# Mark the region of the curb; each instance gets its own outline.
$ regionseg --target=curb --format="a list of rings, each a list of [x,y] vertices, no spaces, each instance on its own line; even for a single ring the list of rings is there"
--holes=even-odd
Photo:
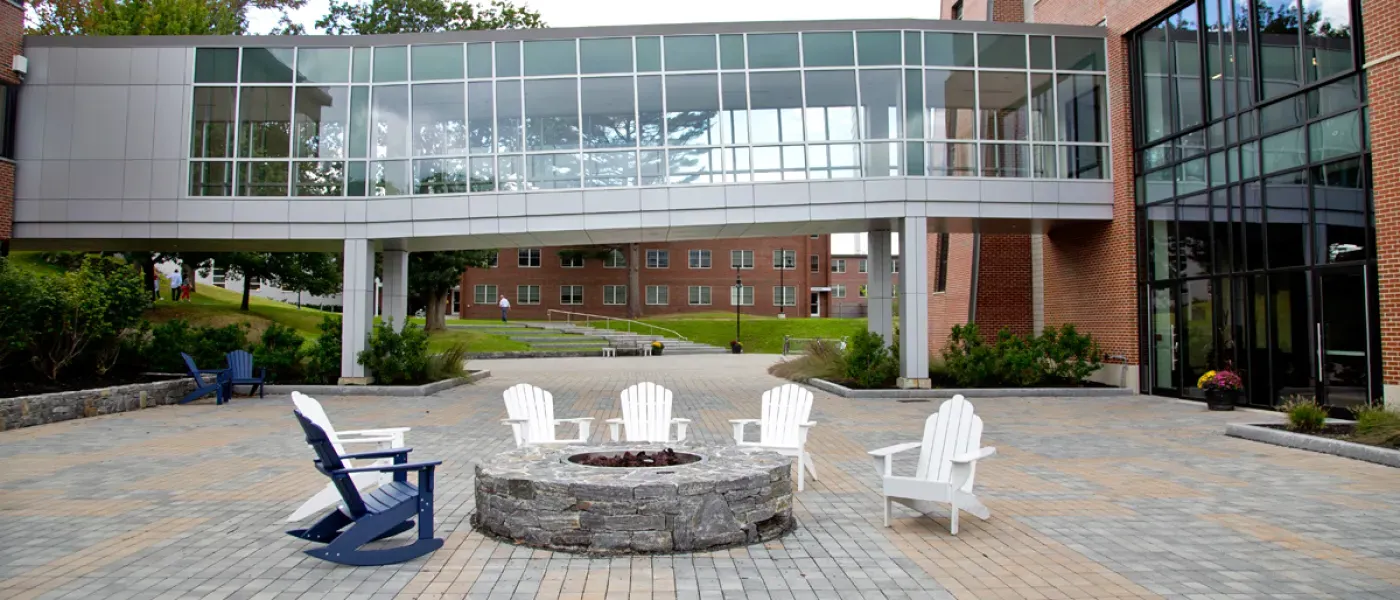
[[[1229,436],[1286,447],[1332,455],[1400,468],[1400,450],[1394,450],[1346,441],[1292,432],[1249,424],[1227,424],[1225,434]]]
[[[413,397],[429,396],[445,390],[474,382],[491,376],[490,370],[471,370],[466,377],[444,380],[417,386],[375,385],[356,386],[326,385],[268,385],[266,392],[270,394],[289,394],[294,391],[313,396],[368,396]]]
[[[853,389],[842,385],[818,378],[814,378],[804,382],[813,387],[842,397],[861,399],[946,399],[958,394],[970,398],[1037,397],[1116,397],[1137,394],[1133,390],[1126,388],[1100,388],[1096,387],[1074,388],[971,388],[967,389],[947,388],[922,389],[868,390]]]

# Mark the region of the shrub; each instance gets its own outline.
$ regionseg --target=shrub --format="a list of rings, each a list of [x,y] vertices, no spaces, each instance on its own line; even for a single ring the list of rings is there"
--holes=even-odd
[[[35,332],[34,323],[38,320],[36,315],[39,305],[38,298],[41,292],[39,277],[29,271],[12,266],[6,258],[0,257],[0,373],[13,360],[23,356]]]
[[[1290,430],[1303,433],[1311,433],[1321,430],[1326,421],[1328,414],[1325,408],[1317,404],[1314,399],[1301,396],[1294,396],[1289,402],[1283,405],[1282,410],[1287,414]]]
[[[27,345],[34,365],[47,379],[56,380],[64,369],[80,359],[96,362],[95,356],[102,349],[110,356],[116,353],[108,347],[119,343],[122,333],[139,322],[142,312],[149,306],[150,296],[142,274],[139,270],[115,258],[95,256],[86,257],[79,269],[56,276],[39,275],[38,292],[30,322],[33,332]]]
[[[1041,355],[1041,360],[1046,374],[1050,379],[1062,382],[1080,382],[1102,368],[1102,351],[1092,336],[1078,333],[1074,325],[1066,323],[1058,330],[1047,327],[1036,340],[1036,346]]]
[[[1046,377],[1043,361],[1043,355],[1034,338],[1029,339],[1013,334],[1008,329],[1002,329],[998,334],[993,350],[992,373],[1001,384],[1016,387],[1033,387],[1039,385]]]
[[[948,374],[957,385],[964,387],[980,387],[997,384],[1000,378],[998,362],[995,349],[986,345],[976,324],[954,325],[943,353],[944,364]]]
[[[806,354],[793,359],[780,362],[769,367],[768,372],[775,376],[793,381],[802,382],[815,378],[834,380],[844,379],[845,373],[845,358],[837,343],[824,340],[815,340],[806,345]]]
[[[438,354],[430,356],[428,360],[427,377],[428,381],[437,381],[462,377],[466,375],[465,361],[470,350],[468,344],[464,341],[459,341]]]
[[[185,366],[180,356],[181,351],[190,354],[197,366],[204,369],[219,368],[226,364],[226,354],[234,350],[248,350],[247,335],[251,325],[245,324],[232,324],[222,327],[192,327],[187,321],[176,319],[158,325],[151,329],[148,340],[140,345],[146,368],[154,371],[184,373]]]
[[[308,351],[304,378],[307,383],[333,383],[337,381],[341,372],[341,352],[342,336],[341,319],[336,316],[326,315],[318,326],[319,335]]]
[[[366,349],[358,354],[357,361],[371,372],[377,382],[385,384],[404,383],[410,384],[423,382],[427,378],[428,364],[428,337],[423,328],[411,323],[404,326],[402,332],[395,332],[391,321],[384,321],[375,326]]]
[[[845,379],[861,388],[877,388],[890,384],[897,377],[897,364],[880,335],[869,331],[861,331],[852,337],[844,358],[844,371]]]
[[[1368,404],[1367,406],[1354,410],[1356,422],[1354,426],[1353,437],[1356,441],[1369,444],[1400,448],[1400,412],[1391,411],[1378,404]]]
[[[1100,348],[1091,336],[1078,333],[1072,325],[1065,325],[1058,329],[1047,328],[1040,336],[1028,337],[1015,334],[1006,329],[999,331],[994,341],[986,342],[976,324],[954,326],[942,353],[943,362],[940,374],[930,374],[936,377],[940,375],[962,387],[986,387],[990,386],[1031,387],[1048,383],[1067,384],[1078,383],[1102,367]]]
[[[259,344],[255,345],[253,352],[255,366],[266,367],[269,382],[285,382],[300,381],[302,377],[302,362],[304,338],[292,328],[275,323],[272,323],[263,333]]]

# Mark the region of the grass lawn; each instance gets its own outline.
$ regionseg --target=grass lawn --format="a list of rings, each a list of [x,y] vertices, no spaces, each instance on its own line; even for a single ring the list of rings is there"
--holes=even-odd
[[[429,340],[429,351],[435,353],[440,352],[459,342],[466,342],[470,352],[489,352],[522,351],[529,350],[530,346],[523,342],[515,341],[503,336],[482,334],[468,330],[450,330],[432,335]]]
[[[746,315],[741,318],[741,339],[746,353],[781,353],[784,336],[834,339],[852,335],[867,328],[866,319],[809,318],[778,319],[774,317],[750,317]],[[730,341],[735,339],[734,315],[730,313],[727,319],[703,314],[700,318],[680,317],[664,317],[641,321],[674,330],[692,341],[727,348]],[[610,328],[626,330],[626,323],[612,322]]]
[[[249,312],[240,311],[241,297],[240,293],[205,284],[200,286],[192,293],[190,302],[170,302],[167,290],[163,290],[166,294],[145,316],[155,324],[175,319],[183,319],[194,325],[221,326],[243,322],[250,323],[255,334],[259,334],[272,322],[291,327],[304,336],[315,337],[318,333],[317,326],[325,316],[338,314],[310,308],[298,309],[295,305],[254,296],[250,299]]]

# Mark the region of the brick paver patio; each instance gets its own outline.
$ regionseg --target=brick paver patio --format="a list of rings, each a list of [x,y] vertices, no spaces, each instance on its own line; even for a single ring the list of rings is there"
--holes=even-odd
[[[473,465],[512,445],[499,393],[524,380],[553,390],[561,416],[596,416],[594,439],[607,434],[600,420],[617,415],[617,393],[629,384],[650,379],[677,391],[677,415],[694,419],[690,435],[710,444],[730,441],[729,418],[756,417],[760,392],[780,383],[763,372],[771,356],[717,356],[489,361],[495,377],[430,398],[321,398],[339,427],[407,426],[414,457],[446,460],[439,476],[437,521],[446,546],[426,559],[384,568],[342,568],[304,556],[308,544],[282,534],[285,516],[326,481],[313,470],[285,397],[154,409],[0,433],[0,598],[344,598],[635,599],[694,598],[798,599],[811,598],[1400,598],[1400,470],[1224,437],[1225,422],[1272,420],[1256,412],[1209,413],[1200,405],[1149,397],[973,400],[986,422],[984,441],[1000,451],[978,469],[978,488],[994,515],[987,523],[965,516],[959,537],[948,535],[946,518],[928,519],[899,507],[894,528],[882,528],[875,472],[866,450],[917,438],[934,404],[842,399],[818,392],[810,447],[822,476],[798,496],[796,533],[769,544],[706,554],[600,559],[514,547],[471,531]]]

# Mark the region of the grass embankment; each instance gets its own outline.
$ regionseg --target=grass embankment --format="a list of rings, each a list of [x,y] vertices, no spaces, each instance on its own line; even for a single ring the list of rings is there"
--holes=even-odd
[[[835,339],[849,336],[866,329],[866,319],[814,318],[798,318],[778,319],[774,317],[743,315],[740,321],[740,339],[746,353],[781,353],[784,337]],[[721,347],[728,347],[729,342],[735,339],[735,323],[733,314],[705,313],[698,315],[671,316],[642,319],[642,322],[673,330],[691,341]],[[628,324],[621,322],[610,322],[608,327],[625,331]],[[632,330],[644,333],[652,331],[634,326]]]

